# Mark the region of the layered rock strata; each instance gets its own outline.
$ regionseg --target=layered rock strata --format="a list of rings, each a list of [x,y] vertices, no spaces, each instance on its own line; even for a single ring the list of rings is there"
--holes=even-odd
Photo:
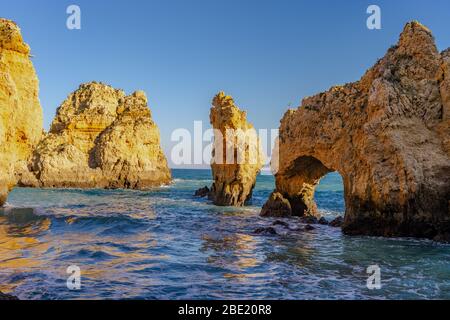
[[[248,123],[246,117],[246,112],[240,110],[235,104],[232,98],[220,92],[213,100],[210,116],[210,122],[213,127],[215,136],[213,152],[213,158],[211,166],[214,182],[210,191],[209,197],[215,205],[224,206],[243,206],[251,199],[257,176],[264,164],[264,157],[258,136],[252,124]]]
[[[4,19],[0,19],[0,206],[4,205],[8,193],[16,183],[16,178],[14,174],[15,168],[26,162],[42,136],[43,117],[39,99],[39,82],[34,68],[30,58],[30,48],[22,39],[20,28],[14,22]]]
[[[27,174],[22,175],[21,185],[34,187],[113,188],[145,189],[169,183],[171,176],[166,159],[160,146],[160,137],[158,128],[152,119],[145,93],[138,91],[128,96],[122,91],[100,83],[93,82],[82,85],[64,101],[58,109],[49,132],[37,147],[28,168],[36,179]]]
[[[314,191],[321,178],[329,172],[338,171],[343,178],[346,208],[343,230],[348,235],[407,236],[429,238],[440,240],[450,240],[450,55],[450,50],[438,53],[431,31],[416,21],[406,25],[397,45],[390,48],[385,57],[380,60],[357,82],[334,87],[328,91],[303,100],[301,107],[287,112],[281,121],[279,143],[279,160],[276,178],[276,194],[271,196],[263,211],[263,215],[318,215],[314,199]]]

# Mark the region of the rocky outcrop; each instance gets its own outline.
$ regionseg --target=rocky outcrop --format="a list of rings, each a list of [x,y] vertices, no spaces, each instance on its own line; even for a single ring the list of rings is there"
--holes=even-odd
[[[242,206],[251,199],[253,189],[255,185],[257,175],[260,171],[264,163],[264,157],[260,143],[254,128],[246,119],[246,112],[240,110],[234,103],[233,99],[221,92],[213,99],[210,115],[210,121],[214,129],[215,138],[213,152],[213,160],[211,165],[214,182],[209,195],[215,205],[224,206]]]
[[[449,64],[449,50],[440,54],[435,45],[433,36],[427,28],[414,21],[406,25],[397,45],[389,49],[388,53],[357,82],[335,87],[326,92],[304,99],[300,108],[287,111],[281,122],[279,142],[279,159],[276,177],[276,191],[291,204],[292,215],[316,215],[317,211],[314,201],[314,189],[322,177],[329,172],[337,171],[343,176],[346,207],[343,231],[351,235],[408,236],[450,240],[450,181]],[[274,213],[279,212],[280,197],[272,197],[265,207],[265,215],[274,207]]]
[[[443,120],[441,124],[438,125],[437,131],[440,136],[440,138],[443,142],[444,148],[448,155],[450,152],[450,48],[441,53],[442,59],[442,69],[443,71],[440,80],[440,91],[442,99],[443,107],[443,112],[442,116]]]
[[[342,227],[343,223],[344,222],[342,217],[338,217],[336,218],[329,223],[329,226],[333,227],[338,228]]]
[[[266,217],[268,216],[273,217],[288,217],[292,216],[292,209],[291,205],[289,201],[283,197],[283,195],[277,192],[273,192],[270,196],[269,199],[262,209],[261,216]]]
[[[39,84],[34,67],[30,59],[30,47],[23,41],[19,27],[14,22],[4,19],[0,19],[0,206],[5,203],[8,192],[16,183],[14,172],[17,165],[21,162],[25,162],[40,139],[42,134],[43,117],[39,99]]]
[[[210,189],[206,186],[197,190],[196,191],[194,195],[196,197],[202,198],[207,197],[208,197],[210,193]]]
[[[171,178],[166,159],[161,149],[159,131],[151,116],[145,93],[138,91],[127,97],[123,91],[100,83],[92,82],[81,86],[65,100],[58,110],[49,132],[35,150],[29,167],[36,180],[26,174],[22,175],[21,185],[38,187],[113,188],[145,189],[169,183]]]

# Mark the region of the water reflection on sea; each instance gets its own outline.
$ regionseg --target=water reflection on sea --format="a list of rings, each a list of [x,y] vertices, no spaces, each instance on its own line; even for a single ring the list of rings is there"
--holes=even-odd
[[[252,206],[244,208],[225,208],[212,206],[207,200],[194,198],[192,194],[198,188],[211,183],[209,171],[176,170],[174,185],[149,192],[114,190],[51,190],[15,189],[8,199],[8,208],[0,210],[0,291],[17,295],[23,299],[260,299],[283,299],[450,298],[450,246],[428,241],[350,237],[343,236],[339,230],[325,226],[318,226],[312,231],[293,231],[281,226],[276,227],[277,235],[261,235],[254,232],[257,227],[270,227],[275,220],[259,218],[259,209],[274,187],[273,177],[259,176]],[[316,194],[319,207],[325,216],[332,218],[344,211],[341,179],[338,175],[331,175],[324,180]],[[366,267],[373,264],[381,265],[383,286],[378,292],[366,288]],[[78,292],[67,289],[67,267],[73,265],[80,266],[82,287]],[[293,230],[301,225],[297,219],[285,219]]]

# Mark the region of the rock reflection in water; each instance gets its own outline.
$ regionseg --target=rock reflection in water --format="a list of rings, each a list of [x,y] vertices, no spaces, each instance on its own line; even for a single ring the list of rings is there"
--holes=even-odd
[[[49,243],[40,241],[36,238],[50,229],[51,223],[50,219],[36,215],[33,209],[23,208],[0,208],[0,274],[16,273],[19,270],[26,272],[42,269],[45,263],[41,258],[49,247]],[[13,291],[16,286],[20,285],[24,277],[18,277],[14,283],[0,283],[0,290],[7,293]]]
[[[216,217],[215,226],[215,232],[210,232],[202,235],[202,245],[200,251],[207,255],[207,263],[219,268],[223,269],[223,277],[228,278],[237,278],[241,279],[258,277],[263,275],[253,270],[264,263],[264,256],[258,254],[258,239],[252,235],[241,233],[232,233],[227,231],[230,218],[242,216],[246,214],[241,210],[233,210],[224,212]],[[246,227],[244,223],[241,225],[242,230]],[[241,219],[235,219],[235,222],[239,221]],[[239,225],[235,226],[239,229]]]

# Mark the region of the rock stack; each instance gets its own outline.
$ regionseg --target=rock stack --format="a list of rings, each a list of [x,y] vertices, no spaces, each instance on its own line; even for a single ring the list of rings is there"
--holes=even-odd
[[[257,176],[261,169],[264,163],[264,157],[259,139],[253,126],[247,122],[246,116],[246,112],[240,110],[235,104],[232,98],[220,92],[213,100],[210,116],[210,121],[213,127],[215,136],[213,153],[212,170],[214,182],[209,195],[215,205],[224,206],[243,206],[251,199]]]
[[[160,137],[158,128],[152,119],[145,93],[138,91],[128,96],[122,91],[101,83],[92,82],[82,85],[64,101],[58,110],[49,132],[37,147],[28,166],[32,174],[21,174],[21,186],[60,188],[114,188],[145,189],[170,183],[171,176],[166,159],[160,146]]]

